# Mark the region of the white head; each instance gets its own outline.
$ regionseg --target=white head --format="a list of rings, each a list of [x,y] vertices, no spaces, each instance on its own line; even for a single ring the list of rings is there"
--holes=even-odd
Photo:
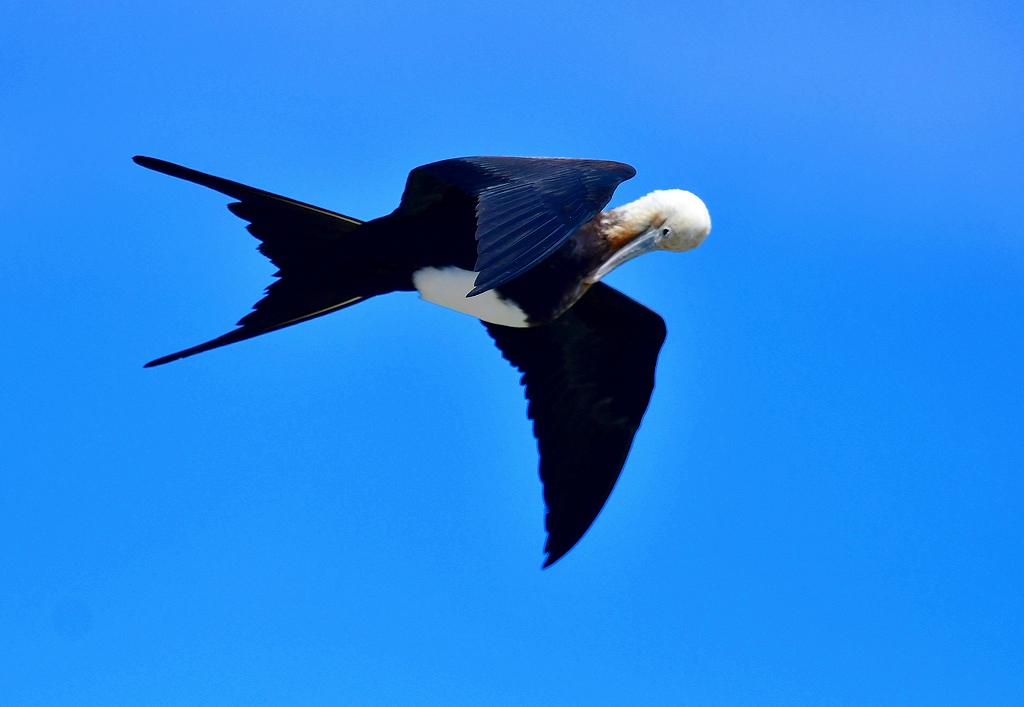
[[[703,242],[711,230],[711,221],[709,213],[703,201],[689,191],[674,189],[655,191],[635,201],[610,211],[612,230],[609,234],[610,240],[624,244],[586,280],[594,283],[617,266],[644,253],[659,250],[682,252],[695,248]]]
[[[665,250],[680,252],[695,248],[701,244],[711,231],[711,221],[709,213],[702,200],[689,191],[675,189],[655,191],[627,206],[634,207],[633,212],[641,221],[647,220],[645,231],[655,229],[660,231],[655,240],[655,248]]]

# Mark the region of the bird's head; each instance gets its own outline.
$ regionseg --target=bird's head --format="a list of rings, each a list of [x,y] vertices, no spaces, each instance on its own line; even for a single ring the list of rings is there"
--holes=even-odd
[[[698,247],[711,231],[710,215],[703,201],[689,191],[674,189],[655,191],[635,201],[608,212],[610,227],[607,237],[614,250],[613,255],[587,278],[589,282],[595,282],[612,270],[627,261],[642,254],[656,250],[682,252]]]

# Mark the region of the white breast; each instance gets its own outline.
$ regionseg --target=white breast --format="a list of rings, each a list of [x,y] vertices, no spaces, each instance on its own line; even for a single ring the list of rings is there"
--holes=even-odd
[[[474,288],[474,283],[477,273],[454,267],[437,268],[429,267],[420,269],[413,273],[412,280],[422,299],[459,312],[467,314],[488,322],[511,327],[524,328],[529,326],[525,313],[511,301],[503,299],[493,289],[468,299],[466,295]]]

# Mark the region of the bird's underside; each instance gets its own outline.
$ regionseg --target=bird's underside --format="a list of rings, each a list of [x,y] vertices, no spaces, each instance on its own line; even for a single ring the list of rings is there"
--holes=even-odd
[[[214,189],[236,200],[228,208],[248,223],[247,229],[260,241],[259,250],[277,266],[276,278],[264,296],[230,333],[148,363],[156,366],[318,317],[387,292],[418,289],[416,280],[426,273],[473,272],[469,301],[487,298],[522,315],[522,324],[506,326],[493,320],[483,323],[506,359],[521,372],[540,455],[540,472],[547,509],[546,568],[570,550],[591,526],[616,482],[653,391],[655,363],[665,336],[664,321],[655,313],[603,283],[586,284],[576,273],[593,270],[609,253],[589,230],[617,185],[634,174],[630,166],[612,162],[523,158],[464,158],[425,165],[411,172],[400,206],[392,214],[367,222],[153,158],[135,157],[142,166]]]

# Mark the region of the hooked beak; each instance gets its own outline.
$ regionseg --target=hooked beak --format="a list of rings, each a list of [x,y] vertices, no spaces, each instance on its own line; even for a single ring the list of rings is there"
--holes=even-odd
[[[645,232],[613,254],[611,258],[605,262],[584,279],[587,284],[594,284],[614,269],[626,262],[641,255],[659,249],[662,232],[660,228],[654,228]]]

